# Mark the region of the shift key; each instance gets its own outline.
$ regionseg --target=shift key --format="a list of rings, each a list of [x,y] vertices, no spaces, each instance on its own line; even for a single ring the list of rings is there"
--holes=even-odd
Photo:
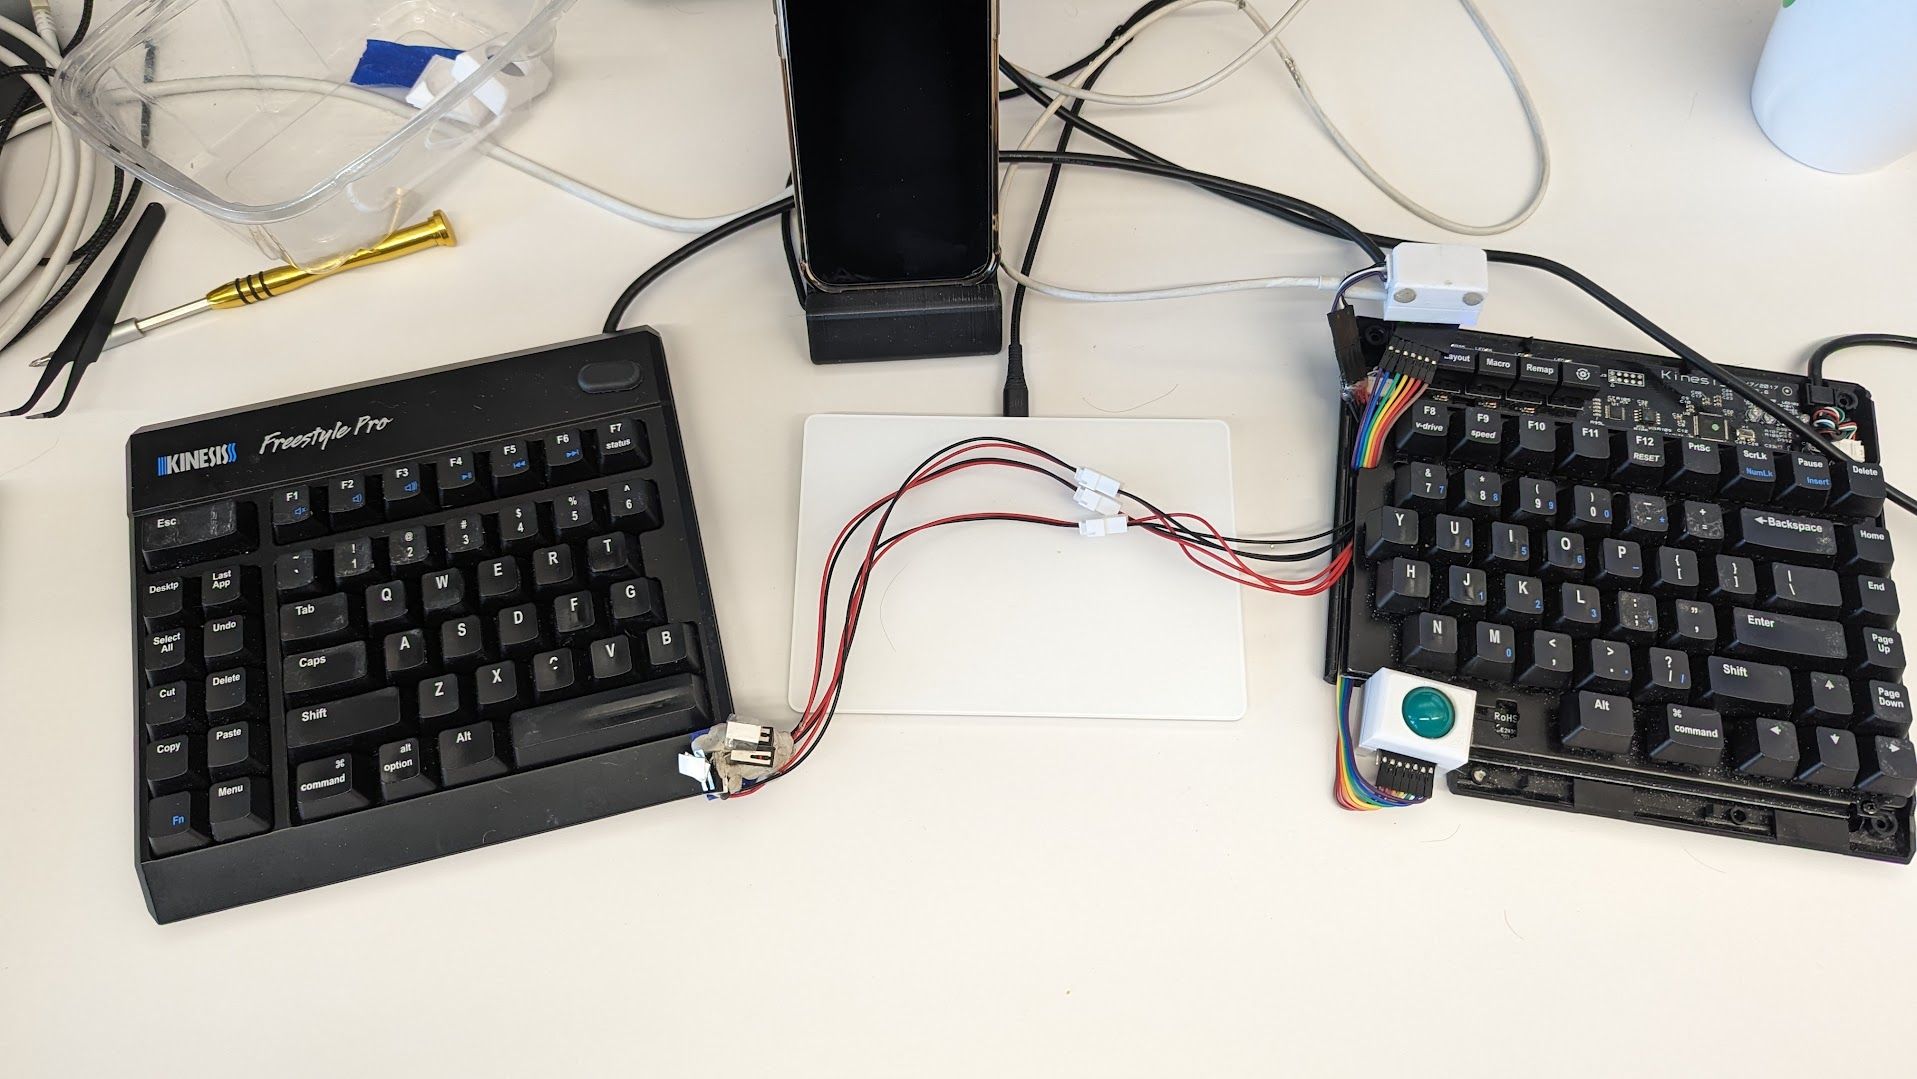
[[[1726,715],[1787,715],[1793,704],[1793,682],[1789,669],[1771,664],[1715,656],[1708,659],[1703,687],[1710,698],[1709,706]]]
[[[316,695],[348,691],[361,687],[370,677],[365,642],[355,641],[329,648],[288,656],[284,659],[282,685],[285,695],[290,698],[309,698]]]
[[[360,739],[383,734],[398,727],[401,718],[398,688],[389,687],[349,698],[287,709],[286,737],[288,749],[293,752],[334,746]]]
[[[1739,553],[1824,563],[1833,559],[1837,553],[1836,529],[1829,521],[1778,513],[1769,510],[1745,508],[1740,513]]]

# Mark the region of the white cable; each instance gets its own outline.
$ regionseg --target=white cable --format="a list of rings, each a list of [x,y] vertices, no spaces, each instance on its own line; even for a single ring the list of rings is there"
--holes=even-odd
[[[69,269],[69,260],[89,228],[93,189],[94,158],[64,125],[54,124],[54,144],[49,150],[44,176],[29,215],[0,258],[0,304],[12,305],[0,325],[0,344],[11,340],[47,300]],[[8,48],[0,48],[0,64],[15,66],[29,64],[57,69],[61,62],[56,29],[44,0],[34,0],[34,30],[0,16],[0,31],[20,41],[35,55],[26,59]],[[39,75],[24,75],[21,81],[49,107],[40,116],[51,112],[52,88],[47,80]]]
[[[773,200],[766,200],[739,212],[707,217],[684,217],[651,210],[631,203],[486,139],[479,144],[482,154],[617,216],[656,228],[683,233],[704,233],[790,193],[789,187]],[[138,95],[165,97],[187,94],[265,89],[318,94],[337,99],[351,99],[402,116],[415,116],[418,110],[408,104],[365,89],[324,80],[290,76],[210,76],[143,83],[138,87]],[[37,113],[22,120],[16,130],[30,130],[48,123],[45,113]],[[129,101],[138,100],[133,91],[122,91]]]
[[[1002,271],[1014,281],[1036,292],[1059,299],[1082,302],[1124,302],[1178,299],[1234,292],[1273,289],[1308,289],[1323,292],[1335,292],[1344,280],[1344,276],[1282,276],[1224,281],[1126,291],[1095,291],[1075,289],[1030,277],[1007,263],[1001,262]]]
[[[1233,3],[1261,30],[1260,40],[1211,77],[1178,90],[1155,94],[1116,94],[1083,89],[1080,79],[1068,84],[1037,75],[1015,64],[1019,71],[1056,95],[1053,105],[1066,96],[1111,105],[1143,106],[1185,99],[1210,88],[1243,67],[1259,51],[1268,45],[1279,54],[1314,118],[1357,170],[1393,201],[1428,224],[1462,235],[1485,236],[1505,233],[1527,221],[1542,204],[1548,189],[1553,167],[1542,118],[1528,88],[1509,53],[1473,0],[1458,0],[1504,72],[1523,111],[1538,160],[1537,183],[1523,206],[1511,216],[1492,225],[1476,225],[1447,218],[1424,206],[1386,179],[1343,134],[1317,99],[1296,60],[1277,37],[1311,0],[1296,0],[1275,23],[1268,22],[1247,0],[1210,0]],[[1120,41],[1129,41],[1155,19],[1144,20]],[[1166,15],[1191,5],[1182,3],[1169,6],[1154,15]],[[1056,113],[1057,107],[1047,107],[1040,124]],[[1099,63],[1116,51],[1107,49]]]

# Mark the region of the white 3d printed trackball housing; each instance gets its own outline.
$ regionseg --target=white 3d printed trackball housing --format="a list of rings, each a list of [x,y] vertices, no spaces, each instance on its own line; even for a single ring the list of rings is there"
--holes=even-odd
[[[1457,686],[1388,669],[1380,669],[1364,684],[1359,743],[1361,749],[1385,752],[1433,764],[1439,777],[1465,764],[1468,760],[1477,693]]]

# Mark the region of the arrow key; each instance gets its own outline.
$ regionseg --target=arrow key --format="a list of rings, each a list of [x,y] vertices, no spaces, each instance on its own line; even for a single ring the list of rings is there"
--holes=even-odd
[[[1746,775],[1788,779],[1797,774],[1800,751],[1796,726],[1793,722],[1761,719],[1738,724],[1733,730],[1732,759],[1738,772]]]
[[[1849,788],[1856,783],[1859,771],[1859,753],[1855,737],[1851,732],[1823,727],[1808,729],[1803,738],[1798,776],[1801,781],[1832,787]]]
[[[1875,752],[1863,770],[1864,777],[1858,789],[1876,794],[1894,797],[1910,798],[1917,794],[1917,752],[1908,740],[1877,735],[1868,745]]]
[[[1807,724],[1840,727],[1849,727],[1854,711],[1854,703],[1850,679],[1840,675],[1813,672],[1800,677],[1797,699],[1799,708],[1797,719]]]

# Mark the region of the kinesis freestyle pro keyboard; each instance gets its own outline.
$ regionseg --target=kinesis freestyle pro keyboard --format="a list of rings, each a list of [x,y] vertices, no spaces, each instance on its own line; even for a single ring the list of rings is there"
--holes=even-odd
[[[138,869],[152,915],[163,923],[702,792],[676,765],[694,734],[729,716],[729,691],[663,352],[656,333],[640,330],[138,431],[128,443],[138,710]]]
[[[1372,367],[1392,348],[1436,363],[1434,384],[1392,430],[1384,467],[1340,475],[1339,518],[1358,521],[1358,560],[1332,600],[1327,673],[1361,679],[1389,667],[1476,690],[1470,762],[1448,775],[1452,792],[1897,861],[1912,860],[1912,798],[1917,776],[1890,539],[1881,519],[1886,484],[1876,464],[1832,462],[1727,388],[1657,357],[1431,326],[1360,320],[1347,342]],[[1810,386],[1803,378],[1739,369],[1757,392],[1803,416],[1830,405],[1857,422],[1856,444],[1874,461],[1877,428],[1869,395],[1851,383]],[[1349,460],[1356,424],[1346,416],[1342,449]]]

